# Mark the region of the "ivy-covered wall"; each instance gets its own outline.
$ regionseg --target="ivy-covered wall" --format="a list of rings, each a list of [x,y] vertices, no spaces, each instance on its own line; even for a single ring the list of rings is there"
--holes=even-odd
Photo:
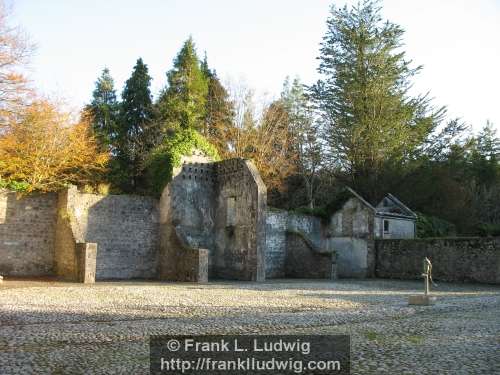
[[[151,193],[159,197],[162,193],[166,185],[172,180],[187,157],[191,157],[194,151],[201,153],[212,161],[221,160],[215,147],[196,131],[192,129],[184,129],[176,132],[170,137],[166,138],[163,144],[156,148],[152,153],[146,162],[146,171],[149,188]]]

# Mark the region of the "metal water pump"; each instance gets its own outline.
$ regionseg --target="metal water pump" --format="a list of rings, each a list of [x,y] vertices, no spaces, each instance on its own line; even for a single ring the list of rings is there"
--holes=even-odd
[[[423,265],[424,273],[422,273],[422,277],[424,277],[424,293],[426,296],[428,295],[430,290],[429,285],[429,281],[432,285],[437,287],[437,284],[434,283],[432,277],[432,265],[430,260],[426,257],[425,256],[423,263]]]

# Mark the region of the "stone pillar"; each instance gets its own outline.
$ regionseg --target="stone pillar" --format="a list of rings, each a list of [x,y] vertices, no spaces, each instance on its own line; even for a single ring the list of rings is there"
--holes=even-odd
[[[178,252],[177,256],[176,269],[172,279],[177,281],[192,282],[204,283],[208,282],[208,261],[209,251],[206,249],[200,249],[184,248]]]
[[[206,249],[199,249],[198,252],[199,252],[198,259],[198,270],[197,274],[198,274],[197,278],[199,283],[204,283],[208,282],[209,260],[209,251]]]
[[[96,267],[97,243],[76,243],[77,260],[77,264],[78,276],[77,281],[81,283],[95,283]]]
[[[335,251],[331,253],[331,277],[330,275],[331,280],[335,280],[338,279],[338,274],[337,259],[337,255]]]

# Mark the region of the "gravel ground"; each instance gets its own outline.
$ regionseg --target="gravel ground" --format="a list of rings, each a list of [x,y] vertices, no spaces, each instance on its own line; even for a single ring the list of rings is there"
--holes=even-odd
[[[214,282],[205,285],[177,283],[139,282],[102,282],[92,285],[38,281],[6,281],[0,284],[0,374],[147,374],[149,363],[148,337],[152,334],[221,334],[242,333],[325,334],[346,333],[351,334],[352,374],[500,374],[500,287],[468,284],[440,284],[435,293],[439,303],[430,307],[407,306],[407,296],[421,291],[422,282],[374,280],[306,281],[277,280],[264,283]]]

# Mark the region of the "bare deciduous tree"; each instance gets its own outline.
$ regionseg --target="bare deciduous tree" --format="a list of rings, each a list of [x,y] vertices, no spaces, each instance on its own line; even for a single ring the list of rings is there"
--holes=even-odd
[[[34,45],[30,43],[25,33],[19,27],[11,25],[10,18],[11,13],[3,1],[0,1],[0,129],[9,123],[9,118],[17,114],[21,106],[25,105],[28,97],[31,92],[27,79],[23,73],[23,71],[34,49]]]
[[[218,133],[223,135],[216,145],[222,144],[226,147],[218,147],[223,158],[239,157],[252,159],[262,176],[269,189],[281,189],[284,179],[291,174],[295,167],[293,155],[290,154],[288,124],[288,115],[280,101],[271,101],[262,100],[258,106],[255,102],[253,91],[244,84],[240,83],[236,85],[230,85],[230,92],[235,114],[233,125]]]

